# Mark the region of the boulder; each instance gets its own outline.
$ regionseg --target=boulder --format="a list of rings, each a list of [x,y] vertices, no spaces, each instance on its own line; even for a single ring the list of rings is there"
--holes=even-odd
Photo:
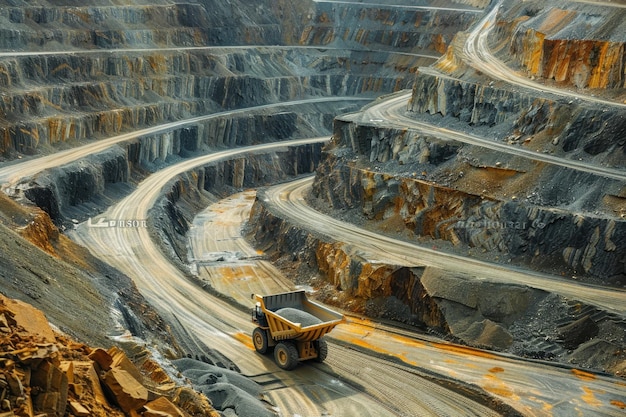
[[[106,390],[109,392],[111,397],[122,410],[127,413],[137,410],[146,404],[148,400],[148,390],[128,372],[120,368],[112,368],[105,373],[102,379]]]
[[[111,408],[105,395],[97,373],[91,361],[73,361],[72,366],[75,377],[83,383],[81,384],[74,383],[73,390],[76,390],[78,386],[84,386],[85,390],[92,394],[94,402],[104,409]],[[77,389],[81,392],[81,387]]]
[[[142,381],[143,377],[141,373],[137,367],[133,364],[127,356],[124,351],[115,346],[110,348],[107,352],[112,359],[111,367],[120,368],[132,375],[136,379],[139,381]]]
[[[31,378],[30,383],[31,387],[37,387],[41,393],[33,396],[33,403],[36,410],[48,413],[56,413],[61,416],[65,414],[66,405],[68,397],[68,378],[65,372],[48,361],[43,361],[37,368],[31,371]]]
[[[91,351],[88,357],[98,365],[102,371],[109,371],[113,362],[113,359],[109,353],[105,350],[101,348],[96,348]]]
[[[23,332],[16,329],[16,332],[21,335],[37,335],[39,341],[47,343],[56,343],[56,337],[44,313],[30,305],[18,300],[5,298],[3,300],[5,305],[12,313],[13,318],[18,326],[22,327],[24,331]]]
[[[185,417],[185,414],[175,405],[166,398],[164,397],[159,397],[153,401],[149,402],[144,407],[143,417]]]

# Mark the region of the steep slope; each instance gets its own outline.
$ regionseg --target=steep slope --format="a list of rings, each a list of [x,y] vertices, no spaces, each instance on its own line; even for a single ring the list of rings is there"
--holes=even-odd
[[[502,2],[494,3],[482,21],[467,31],[458,34],[442,58],[430,67],[418,70],[411,94],[397,94],[366,107],[362,112],[340,116],[335,119],[333,136],[313,184],[311,204],[332,215],[432,249],[551,275],[552,279],[608,286],[618,298],[626,281],[626,198],[624,84],[621,75],[623,55],[622,5],[586,2]],[[496,292],[504,297],[498,305],[511,307],[510,315],[492,315],[499,307],[481,305],[470,294],[486,294],[490,291],[482,276],[469,277],[455,272],[372,264],[358,253],[345,253],[327,241],[311,248],[317,256],[305,259],[324,270],[332,286],[357,298],[355,309],[435,329],[473,345],[486,344],[522,355],[583,363],[620,373],[622,365],[613,366],[614,354],[625,345],[623,309],[614,314],[557,294],[519,295],[520,288],[506,285]],[[574,329],[592,341],[578,341],[564,349],[564,333]],[[594,357],[593,348],[607,342],[611,347]],[[265,235],[258,234],[261,244],[270,244]],[[278,241],[273,247],[292,244]],[[533,329],[542,321],[542,330]]]

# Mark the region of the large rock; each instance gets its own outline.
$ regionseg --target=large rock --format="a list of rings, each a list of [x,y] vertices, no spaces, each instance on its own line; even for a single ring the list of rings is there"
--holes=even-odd
[[[106,388],[117,405],[126,413],[134,412],[146,404],[148,400],[148,390],[128,372],[119,368],[111,368],[102,378]]]
[[[50,326],[46,317],[43,312],[26,303],[18,300],[3,298],[3,300],[7,308],[12,312],[12,316],[16,323],[23,328],[24,332],[19,332],[24,334],[35,335],[43,342],[52,343],[56,343],[56,338],[54,332]]]
[[[485,317],[497,322],[510,323],[526,311],[532,300],[534,292],[531,288],[522,286],[480,281],[460,275],[432,268],[428,268],[422,276],[422,284],[431,297],[455,302],[470,308]]]
[[[31,387],[37,387],[40,394],[33,396],[33,405],[36,410],[47,413],[55,413],[59,416],[63,416],[66,408],[68,396],[68,377],[61,369],[46,360],[41,363],[37,368],[31,371]]]
[[[143,413],[143,417],[186,417],[184,413],[177,407],[165,397],[160,397],[148,403],[144,407],[145,411]]]

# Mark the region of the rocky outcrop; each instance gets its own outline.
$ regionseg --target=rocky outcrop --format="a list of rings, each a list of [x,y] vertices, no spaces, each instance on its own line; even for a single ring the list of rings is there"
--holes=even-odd
[[[25,303],[0,297],[0,348],[2,352],[2,370],[0,374],[0,388],[3,392],[2,411],[11,415],[31,417],[44,414],[48,416],[63,416],[67,413],[76,416],[108,417],[113,416],[143,416],[166,415],[177,416],[188,415],[175,404],[185,406],[180,393],[187,388],[177,387],[169,378],[165,381],[161,378],[152,381],[150,374],[143,374],[120,349],[95,349],[55,334],[42,313]],[[201,415],[190,409],[194,415],[212,416],[217,414],[204,396],[194,394],[198,399],[196,403],[205,402]],[[156,410],[171,414],[155,414]]]
[[[542,2],[527,2],[523,5],[515,2],[508,2],[498,21],[498,26],[491,43],[498,46],[500,55],[514,61],[527,71],[528,75],[579,88],[602,89],[620,89],[626,86],[623,67],[626,58],[624,28],[623,22],[626,16],[622,8],[584,6],[580,7],[565,7],[558,5],[547,5]]]
[[[376,222],[383,230],[395,225],[389,232],[406,233],[413,239],[428,238],[445,240],[462,247],[469,246],[502,253],[503,257],[535,268],[600,278],[607,283],[621,286],[626,278],[623,260],[626,249],[619,246],[626,236],[626,224],[609,203],[612,193],[620,195],[621,182],[555,167],[534,167],[499,154],[490,155],[467,150],[469,146],[447,142],[415,132],[361,126],[347,118],[339,117],[336,122],[333,146],[328,148],[323,161],[318,170],[312,193],[335,208],[357,209],[364,218]],[[582,188],[570,184],[565,180],[575,178]],[[363,160],[368,160],[378,166],[371,170]],[[572,200],[582,211],[571,211]],[[476,155],[483,161],[471,162]],[[529,181],[540,185],[529,188]]]
[[[593,363],[593,368],[621,374],[626,358],[619,348],[612,350],[608,348],[591,361],[584,360],[589,348],[583,341],[591,339],[613,347],[623,346],[622,336],[626,335],[626,327],[622,318],[609,312],[525,286],[490,282],[432,267],[411,267],[389,264],[376,259],[376,254],[365,254],[344,243],[332,241],[318,231],[310,232],[274,215],[271,207],[264,202],[263,191],[259,191],[253,208],[247,232],[249,237],[272,261],[284,265],[290,275],[305,276],[320,273],[323,279],[298,282],[314,287],[316,297],[325,302],[356,313],[426,329],[440,337],[472,346],[514,353],[521,356],[562,362]]]

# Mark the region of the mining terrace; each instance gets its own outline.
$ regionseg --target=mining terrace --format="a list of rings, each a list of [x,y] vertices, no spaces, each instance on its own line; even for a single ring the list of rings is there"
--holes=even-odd
[[[42,1],[0,0],[0,255],[1,416],[311,416],[620,416],[626,409],[626,5],[624,1],[401,0],[385,1],[196,0]],[[253,349],[250,293],[267,294],[305,288],[309,296],[343,313],[347,319],[327,336],[330,352],[325,363],[304,363],[288,373]]]

